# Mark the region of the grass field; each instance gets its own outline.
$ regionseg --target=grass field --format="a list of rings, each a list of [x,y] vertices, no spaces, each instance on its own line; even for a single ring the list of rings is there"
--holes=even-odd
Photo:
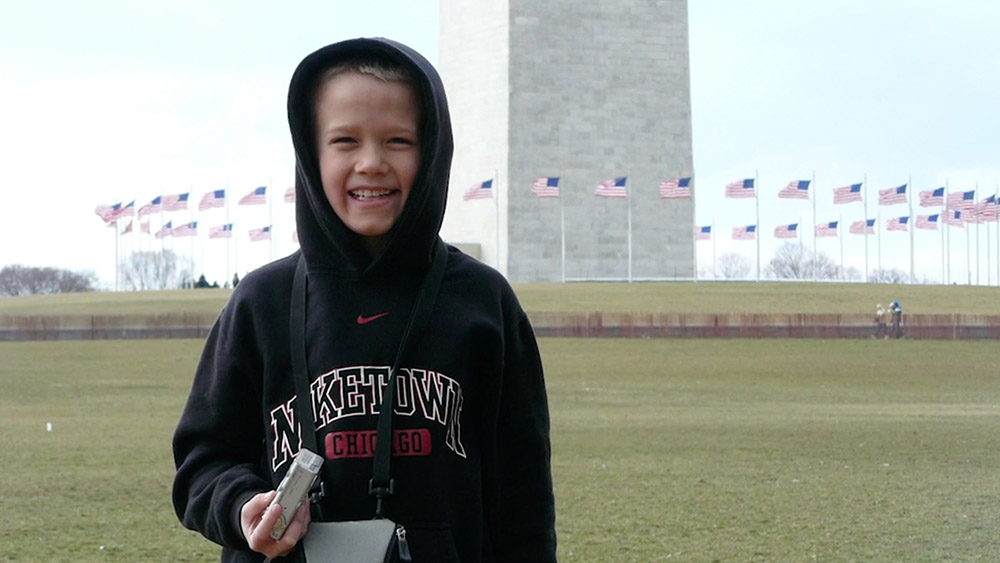
[[[1000,314],[1000,287],[923,285],[888,285],[850,283],[766,282],[654,282],[648,283],[553,283],[521,284],[514,286],[526,311],[688,313],[823,313],[828,314],[873,313],[877,302],[887,305],[893,300],[901,301],[906,313],[935,313]],[[195,290],[147,292],[109,292],[0,298],[0,315],[8,314],[91,315],[188,313],[213,316],[223,307],[231,291],[222,289],[201,289]]]
[[[550,397],[560,561],[590,562],[631,561],[869,561],[873,562],[1000,561],[1000,350],[990,341],[716,340],[541,340]],[[168,502],[173,469],[169,439],[188,390],[201,342],[191,340],[0,343],[0,509],[5,525],[0,530],[0,561],[218,561],[218,548],[178,525]]]

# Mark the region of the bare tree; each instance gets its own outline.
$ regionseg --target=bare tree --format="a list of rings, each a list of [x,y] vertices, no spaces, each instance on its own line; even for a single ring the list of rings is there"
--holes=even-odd
[[[742,279],[748,277],[752,267],[751,262],[743,255],[736,253],[727,253],[720,256],[718,262],[718,271],[720,276],[724,279]]]
[[[812,250],[799,244],[787,242],[777,249],[774,256],[765,268],[765,274],[769,277],[781,279],[802,279],[835,280],[844,278],[843,269],[824,253],[813,254]]]
[[[776,250],[774,256],[765,268],[765,276],[780,279],[806,279],[809,268],[809,259],[806,255],[805,249],[799,244],[785,243]]]
[[[849,267],[843,271],[843,279],[849,281],[858,281],[863,279],[861,271],[854,267]]]
[[[873,270],[869,277],[869,282],[874,283],[901,284],[910,282],[910,278],[909,274],[897,268],[891,269],[877,269]]]
[[[95,291],[96,275],[91,272],[74,272],[69,270],[46,267],[29,267],[21,265],[9,265],[0,270],[0,295],[8,296],[38,294],[46,294]]]
[[[172,289],[181,287],[184,281],[190,278],[190,273],[180,269],[178,255],[169,249],[160,251],[144,251],[132,253],[128,259],[121,267],[123,282],[126,287],[136,291]]]

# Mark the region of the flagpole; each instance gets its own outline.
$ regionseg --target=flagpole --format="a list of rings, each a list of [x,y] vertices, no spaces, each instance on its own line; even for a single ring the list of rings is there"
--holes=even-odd
[[[979,206],[975,199],[979,195],[978,188],[978,182],[976,182],[975,195],[973,199],[974,203],[974,211],[973,215],[974,223],[976,226],[976,243],[975,247],[976,257],[976,286],[980,285],[980,258],[979,239],[980,227],[979,229],[980,221],[980,211]]]
[[[500,224],[499,187],[499,176],[498,169],[495,169],[493,191],[495,207],[495,218],[496,240],[496,256],[497,270],[502,272],[501,266],[500,247],[501,243],[500,238],[501,229]]]
[[[967,223],[963,222],[963,227],[965,231],[966,244],[967,256],[967,285],[971,285],[972,281],[971,268],[970,245],[969,236],[969,231]]]
[[[878,275],[879,283],[883,282],[882,281],[883,275],[881,261],[881,215],[879,210],[876,216],[876,224],[878,228],[876,229],[877,243],[877,268],[879,273]]]
[[[837,231],[840,249],[840,277],[842,281],[846,279],[844,261],[843,241],[843,237],[841,232],[841,228],[843,225],[842,214],[838,216],[838,227]]]
[[[755,228],[756,234],[755,238],[756,244],[756,281],[760,282],[760,240],[762,231],[759,218],[759,187],[758,170],[755,169],[754,186],[755,212],[755,218],[756,224]]]
[[[272,189],[273,187],[272,182],[273,178],[269,178],[266,193],[268,207],[269,217],[268,223],[270,227],[271,233],[269,241],[269,261],[274,261],[274,249],[276,240],[273,219],[273,205],[274,195]]]
[[[696,219],[696,213],[697,205],[696,196],[694,188],[694,181],[695,175],[692,170],[691,176],[691,180],[689,184],[689,191],[691,195],[691,204],[692,208],[691,217],[691,229],[692,237],[693,275],[694,281],[698,281],[697,240],[694,236],[695,229],[697,228]]]
[[[870,281],[869,264],[869,246],[867,228],[867,223],[868,219],[867,214],[868,188],[866,173],[863,175],[864,195],[863,199],[864,215],[864,225],[863,229],[865,249],[865,269],[863,279],[866,283]]]
[[[117,218],[114,222],[115,248],[115,292],[120,291],[120,287],[119,272],[120,268],[119,257],[119,244],[118,239],[119,239],[117,223]]]
[[[946,285],[945,256],[946,258],[945,249],[946,251],[945,242],[945,225],[944,221],[946,213],[944,209],[944,205],[942,205],[942,209],[939,213],[938,218],[938,226],[941,230],[940,236],[941,254],[941,283]],[[946,199],[946,194],[942,193],[942,197]],[[944,202],[943,198],[942,202]]]
[[[566,272],[565,268],[566,264],[565,224],[563,194],[562,188],[557,188],[559,189],[560,221],[561,249],[561,272],[562,282],[566,283]]]
[[[192,206],[192,200],[190,196],[194,193],[193,184],[189,187],[188,198],[189,218],[188,225],[190,229],[190,223],[194,222],[194,210]],[[194,276],[196,267],[195,264],[195,242],[196,235],[194,236],[190,236],[191,240],[190,246],[191,252],[191,260],[192,278],[195,279]],[[204,261],[202,260],[201,267],[203,271],[202,274],[204,274]]]
[[[165,215],[164,217],[163,200],[163,195],[161,191],[160,200],[160,209],[159,209],[161,220],[161,230],[164,234],[164,236],[160,238],[160,249],[161,255],[165,250],[165,244],[166,234],[164,230],[165,220],[164,222]]]
[[[987,265],[986,269],[987,275],[986,286],[990,286],[992,281],[992,268],[991,253],[990,230],[990,226],[988,222],[986,224],[987,233],[985,238],[986,242],[986,257]]]
[[[628,258],[627,270],[628,282],[632,283],[632,236],[631,197],[628,182],[630,171],[627,175],[623,186],[626,192],[627,218],[627,246]]]
[[[814,258],[813,262],[814,266],[814,281],[817,275],[816,271],[817,251],[818,244],[816,235],[815,234],[815,227],[817,226],[816,211],[816,199],[815,171],[813,171],[809,194],[812,200],[814,236],[813,242],[814,252]]]
[[[951,275],[950,260],[950,250],[951,246],[950,242],[951,234],[950,230],[952,226],[950,222],[950,218],[948,214],[950,213],[948,202],[948,196],[949,182],[947,177],[945,183],[944,204],[943,208],[944,210],[942,218],[948,218],[949,222],[946,223],[947,227],[947,233],[942,235],[946,239],[945,242],[946,253],[945,257],[946,261],[946,271],[947,273],[945,283],[950,284]],[[946,225],[942,225],[943,230]]]
[[[231,262],[232,246],[232,240],[233,230],[230,228],[228,237],[226,237],[226,279],[228,283],[233,279],[232,272]],[[225,202],[225,225],[230,225],[230,185],[227,183],[224,194]]]
[[[717,233],[715,227],[715,223],[713,219],[710,230],[710,235],[712,243],[712,249],[713,281],[717,280],[716,246],[716,237]]]
[[[998,215],[997,240],[997,274],[998,286],[1000,286],[1000,184],[997,184],[994,195],[994,203],[995,209]]]
[[[910,283],[915,285],[916,281],[914,267],[914,241],[915,221],[913,215],[913,193],[912,176],[908,176],[907,189],[909,193],[907,193],[907,200],[909,212],[909,217],[908,224],[910,250],[909,254],[910,262]]]

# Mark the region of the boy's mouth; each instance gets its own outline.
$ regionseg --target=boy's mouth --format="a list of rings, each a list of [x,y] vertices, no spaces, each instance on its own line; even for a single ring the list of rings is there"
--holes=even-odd
[[[361,200],[367,200],[387,197],[392,194],[395,190],[374,188],[363,188],[359,189],[351,190],[347,193],[354,199]]]

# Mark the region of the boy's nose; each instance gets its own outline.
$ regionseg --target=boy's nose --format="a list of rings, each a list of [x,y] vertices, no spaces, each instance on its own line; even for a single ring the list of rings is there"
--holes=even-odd
[[[384,172],[386,168],[386,163],[383,152],[378,147],[370,146],[366,146],[359,154],[355,168],[358,173],[371,174]]]

